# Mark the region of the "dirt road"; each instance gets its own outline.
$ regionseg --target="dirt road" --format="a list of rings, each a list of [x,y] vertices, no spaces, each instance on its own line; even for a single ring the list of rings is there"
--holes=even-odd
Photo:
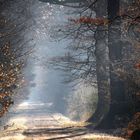
[[[48,111],[49,109],[50,104],[44,103],[23,103],[18,106],[19,107],[13,108],[11,109],[9,113],[10,118],[6,125],[3,128],[3,129],[0,134],[0,140],[96,140],[122,140],[121,138],[117,138],[101,134],[99,134],[91,132],[85,128],[83,123],[77,123],[72,121],[68,118],[60,114],[53,112]]]

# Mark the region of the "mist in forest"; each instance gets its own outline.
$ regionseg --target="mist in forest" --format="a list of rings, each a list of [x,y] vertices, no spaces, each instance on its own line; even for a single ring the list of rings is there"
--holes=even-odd
[[[102,139],[112,139],[121,140],[126,139],[139,140],[140,122],[140,47],[139,49],[140,41],[140,0],[131,1],[119,0],[29,0],[12,0],[0,0],[0,118],[0,128],[2,132],[0,135],[1,138],[9,136],[9,134],[5,135],[5,131],[12,132],[10,131],[22,130],[22,133],[18,131],[16,133],[21,135],[18,139],[25,139],[37,137],[43,139],[49,138],[56,139],[74,138],[81,139],[93,139],[97,137],[95,133]],[[52,136],[51,132],[56,134],[56,136]],[[107,136],[103,136],[105,132]]]

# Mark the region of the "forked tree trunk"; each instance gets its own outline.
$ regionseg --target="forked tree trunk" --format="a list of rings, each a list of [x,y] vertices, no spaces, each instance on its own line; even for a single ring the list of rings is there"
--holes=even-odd
[[[105,59],[105,52],[106,45],[104,45],[105,49],[99,47],[103,44],[103,39],[101,40],[98,31],[97,34],[98,37],[96,37],[97,41],[96,46],[96,50],[101,49],[100,51],[102,52],[98,53],[97,54],[97,72],[98,90],[99,99],[97,109],[95,113],[89,120],[90,121],[97,122],[96,125],[97,128],[112,128],[119,127],[126,121],[125,118],[126,116],[131,114],[130,109],[132,108],[132,104],[131,103],[126,101],[125,96],[125,82],[118,77],[117,74],[114,73],[114,69],[116,69],[112,66],[115,64],[115,61],[122,61],[122,50],[124,46],[129,46],[128,42],[125,42],[121,36],[121,20],[117,19],[118,20],[114,20],[118,15],[120,4],[120,0],[109,0],[107,1],[106,1],[108,13],[108,16],[109,20],[113,21],[111,25],[109,25],[108,30],[108,42],[107,46],[109,51],[108,61],[109,59],[110,63],[109,66],[106,60],[105,64],[105,60],[108,58]],[[106,91],[105,89],[101,90],[105,85],[100,83],[102,83],[106,80],[107,82],[107,78],[110,79],[110,84],[108,83]],[[98,15],[98,13],[102,13],[98,10],[105,11],[105,9],[100,9],[101,1],[99,0],[100,1],[98,7],[97,16],[100,17],[104,15]],[[107,67],[109,67],[109,72],[104,70],[102,71],[100,70],[102,66]],[[106,97],[109,97],[108,101],[105,102]],[[104,77],[105,79],[102,78]]]
[[[102,127],[106,127],[111,128],[120,127],[123,125],[125,125],[127,117],[131,115],[132,105],[127,99],[126,101],[125,93],[126,95],[125,86],[125,81],[122,80],[115,72],[116,67],[114,67],[117,60],[117,62],[122,62],[124,57],[123,54],[123,47],[128,47],[130,46],[129,42],[126,42],[122,36],[121,23],[121,18],[116,19],[116,18],[118,15],[121,3],[121,1],[119,0],[108,0],[108,16],[109,20],[113,21],[111,25],[109,25],[108,30],[108,46],[109,50],[110,66],[110,83],[111,99],[110,110],[108,114],[108,115],[104,121],[104,126],[102,123]]]

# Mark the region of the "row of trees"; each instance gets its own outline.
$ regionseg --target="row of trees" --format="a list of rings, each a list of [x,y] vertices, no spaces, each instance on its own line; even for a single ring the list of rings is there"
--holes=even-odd
[[[17,88],[18,89],[23,86],[24,80],[23,70],[26,63],[27,56],[32,52],[32,47],[31,45],[29,49],[29,44],[31,40],[31,38],[26,38],[25,36],[27,32],[27,27],[29,30],[30,24],[29,20],[30,18],[30,13],[28,8],[29,8],[30,3],[21,2],[17,1],[11,1],[8,0],[4,1],[0,1],[0,52],[0,118],[6,112],[11,104],[14,104],[14,99]],[[18,100],[23,97],[18,96]],[[20,14],[16,12],[20,10]]]

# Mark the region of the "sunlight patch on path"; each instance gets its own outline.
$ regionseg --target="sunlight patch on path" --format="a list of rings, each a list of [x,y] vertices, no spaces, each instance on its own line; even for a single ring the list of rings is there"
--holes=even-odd
[[[17,108],[18,109],[22,109],[20,110],[25,109],[34,109],[46,106],[46,108],[50,107],[54,104],[50,102],[51,103],[46,103],[40,102],[36,103],[38,102],[34,103],[36,102],[24,102],[20,104]]]
[[[83,140],[126,140],[124,139],[119,137],[115,137],[103,134],[90,134],[83,136]]]
[[[14,124],[13,126],[8,128],[9,129],[2,131],[3,135],[1,135],[0,139],[3,140],[48,140],[52,140],[50,139],[57,140],[125,140],[122,138],[120,138],[98,133],[88,131],[86,128],[79,123],[70,120],[70,119],[63,115],[58,113],[50,114],[44,114],[36,113],[36,115],[32,114],[27,115],[23,116],[18,115],[13,117],[9,122],[9,124]]]
[[[7,136],[3,138],[0,139],[2,140],[28,140],[28,138],[27,138],[21,134],[18,134],[14,136]]]
[[[25,138],[27,137],[22,134],[24,130],[28,129],[27,128],[26,125],[25,125],[27,121],[26,118],[23,117],[17,118],[16,117],[12,119],[6,124],[8,125],[4,127],[8,127],[6,128],[2,131],[1,132],[0,136],[0,140],[28,140]],[[9,125],[10,124],[12,125]]]

